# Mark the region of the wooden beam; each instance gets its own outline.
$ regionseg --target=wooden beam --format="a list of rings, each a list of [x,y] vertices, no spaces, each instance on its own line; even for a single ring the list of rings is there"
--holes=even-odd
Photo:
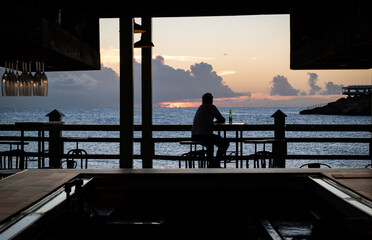
[[[143,127],[142,132],[142,136],[141,153],[143,157],[142,162],[142,168],[152,168],[153,166],[152,158],[154,154],[154,144],[152,138],[152,47],[148,48],[143,48],[142,51],[142,108],[142,125]],[[145,28],[146,32],[142,34],[143,38],[148,41],[152,41],[152,18],[146,17],[142,19],[142,26]]]
[[[80,12],[78,17],[74,17],[74,22],[73,26],[79,26],[79,32],[85,37],[82,37],[65,24],[61,26],[52,21],[41,16],[35,11],[31,10],[25,5],[20,4],[18,2],[7,2],[7,8],[13,11],[6,11],[0,15],[0,26],[2,30],[0,34],[1,41],[0,48],[0,66],[4,66],[5,61],[19,61],[19,69],[21,69],[21,61],[39,61],[41,60],[45,62],[45,71],[60,71],[83,70],[100,70],[99,35],[99,18],[85,18],[81,17],[84,13]]]
[[[134,100],[133,79],[134,81],[133,72],[133,19],[130,17],[121,17],[119,21],[120,37],[120,157],[119,168],[133,168],[133,142],[134,120]]]

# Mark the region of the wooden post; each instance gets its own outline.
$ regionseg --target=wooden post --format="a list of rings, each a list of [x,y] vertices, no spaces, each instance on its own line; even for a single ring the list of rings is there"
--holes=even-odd
[[[152,48],[150,47],[148,48],[142,48],[141,54],[142,68],[142,81],[141,85],[142,89],[142,140],[141,144],[142,166],[144,168],[153,168],[153,163],[152,159],[154,154],[154,145],[152,137]],[[141,34],[143,39],[152,42],[152,19],[148,17],[144,17],[142,20],[142,25],[147,32]]]
[[[61,156],[64,151],[64,146],[62,140],[61,142],[62,133],[61,129],[57,128],[58,129],[51,129],[49,132],[49,166],[53,168],[60,168],[61,166]],[[64,114],[63,114],[56,109],[46,115],[48,118],[49,116],[49,122],[58,121],[62,121],[62,117],[64,117]]]
[[[275,157],[275,167],[285,168],[286,162],[287,149],[287,145],[285,139],[285,117],[287,117],[288,116],[281,111],[282,110],[278,110],[270,117],[274,117],[274,123],[275,127],[274,132],[274,137],[277,141],[273,143],[273,153]]]
[[[134,119],[134,109],[133,70],[133,18],[129,17],[121,17],[119,21],[120,41],[120,157],[119,168],[133,168],[133,141]]]

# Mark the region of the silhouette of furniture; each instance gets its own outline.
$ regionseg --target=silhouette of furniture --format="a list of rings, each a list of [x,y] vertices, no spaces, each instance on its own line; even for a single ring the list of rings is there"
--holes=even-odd
[[[213,124],[214,128],[214,131],[218,131],[218,135],[222,137],[227,138],[227,131],[234,132],[235,132],[235,136],[234,141],[230,141],[231,143],[235,143],[235,150],[233,151],[227,151],[226,155],[224,157],[224,167],[226,168],[227,163],[233,163],[235,159],[236,167],[237,168],[239,168],[239,161],[241,169],[243,166],[243,134],[243,127],[248,124],[239,122],[234,122],[232,123],[215,123]]]
[[[15,150],[6,151],[2,153],[1,152],[0,160],[1,158],[0,165],[0,169],[26,169],[28,166],[28,162],[29,158],[23,150],[17,149]],[[23,156],[23,160],[22,161],[21,156]]]
[[[185,163],[184,165],[185,167],[186,168],[195,168],[196,166],[195,162],[197,162],[199,168],[204,168],[208,167],[207,152],[205,149],[205,144],[201,141],[192,140],[189,140],[185,141],[180,141],[181,146],[182,145],[189,145],[189,147],[190,151],[181,155],[182,159],[179,160],[179,168],[182,168],[182,161],[186,162]],[[198,150],[198,145],[201,145],[201,149]]]
[[[249,165],[249,160],[253,160],[253,167],[256,168],[267,168],[265,167],[271,168],[275,167],[275,157],[273,153],[269,151],[266,150],[266,144],[272,144],[276,142],[278,140],[274,139],[248,139],[250,140],[245,140],[244,143],[253,144],[254,144],[254,153],[249,155],[246,161],[246,166],[248,169]],[[262,151],[258,151],[258,144],[262,144]],[[268,160],[268,163],[265,161]]]
[[[303,165],[299,167],[301,168],[307,167],[310,168],[321,168],[321,166],[328,167],[326,168],[331,168],[328,164],[320,163],[309,163],[305,164],[303,164]]]
[[[84,149],[80,149],[78,145],[79,141],[83,140],[87,140],[87,138],[67,138],[68,140],[77,142],[76,143],[76,148],[68,151],[66,160],[61,162],[61,168],[64,162],[65,164],[66,162],[66,167],[69,168],[76,168],[78,163],[76,160],[80,160],[80,165],[81,169],[85,168],[86,170],[88,166],[88,160],[87,153]],[[85,162],[85,167],[84,165]]]

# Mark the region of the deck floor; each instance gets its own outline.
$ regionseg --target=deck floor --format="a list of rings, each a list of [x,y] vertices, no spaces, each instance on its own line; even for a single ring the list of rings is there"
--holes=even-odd
[[[123,169],[95,169],[73,170],[29,169],[17,173],[0,180],[0,223],[15,214],[27,208],[60,187],[66,182],[80,175],[89,176],[95,176],[105,174],[198,174],[267,174],[277,174],[290,173],[316,175],[325,176],[330,178],[342,185],[355,192],[372,201],[372,169],[277,169],[191,169],[135,169],[131,170]]]

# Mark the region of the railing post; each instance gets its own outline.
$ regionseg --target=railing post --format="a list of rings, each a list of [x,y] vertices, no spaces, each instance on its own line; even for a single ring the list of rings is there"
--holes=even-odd
[[[60,168],[61,166],[61,157],[64,150],[63,143],[61,139],[62,135],[62,133],[61,129],[57,128],[57,129],[54,128],[49,131],[49,166],[53,168]],[[64,117],[64,114],[63,114],[56,109],[46,115],[48,118],[49,116],[49,122],[58,121],[62,121],[62,117]]]
[[[274,119],[274,137],[277,141],[273,143],[273,153],[275,157],[275,167],[285,168],[286,162],[287,148],[287,144],[285,138],[285,117],[287,117],[288,116],[281,111],[282,110],[277,110],[271,117],[275,118]]]

